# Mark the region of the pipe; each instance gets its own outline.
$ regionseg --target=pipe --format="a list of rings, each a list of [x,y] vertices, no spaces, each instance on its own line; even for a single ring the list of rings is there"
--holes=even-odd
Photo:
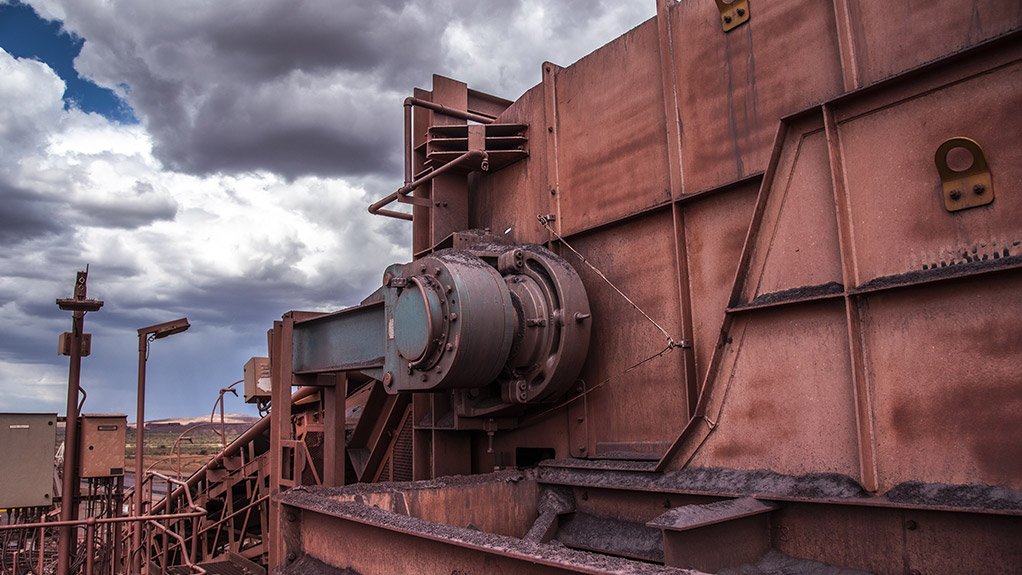
[[[143,465],[144,455],[144,436],[145,424],[144,417],[146,369],[146,363],[150,334],[139,332],[138,337],[137,403],[136,407],[135,462],[134,513],[138,515],[144,515],[143,504],[143,493],[141,487],[144,471]],[[141,544],[141,535],[142,525],[137,523],[134,527],[132,542],[133,548],[138,548]],[[134,575],[141,575],[141,564],[139,555],[134,555],[131,572]]]
[[[406,98],[404,109],[404,131],[405,135],[404,150],[404,184],[407,185],[412,181],[413,170],[412,163],[412,107]]]
[[[198,510],[186,513],[182,513],[162,515],[129,516],[121,517],[99,518],[93,518],[96,524],[125,523],[131,522],[150,521],[156,519],[163,520],[184,519],[200,517],[206,515],[207,511],[202,508]],[[0,532],[4,531],[26,529],[42,529],[50,527],[80,527],[87,524],[87,519],[80,520],[44,522],[28,524],[20,524],[0,525]]]
[[[497,119],[492,116],[484,115],[452,108],[426,100],[413,97],[409,97],[404,100],[404,106],[409,109],[414,106],[423,108],[449,116],[469,121],[473,121],[482,124],[491,124]]]
[[[60,517],[61,521],[71,521],[77,518],[78,472],[77,468],[78,442],[78,407],[80,384],[82,335],[84,328],[84,311],[73,311],[67,399],[65,425],[64,457]],[[65,528],[60,531],[58,542],[58,562],[57,573],[63,575],[70,570],[70,556],[73,534],[71,529]]]
[[[480,160],[480,168],[484,171],[488,170],[488,156],[485,151],[473,150],[467,152],[416,180],[406,184],[394,192],[369,206],[368,211],[372,214],[393,217],[410,221],[413,219],[412,215],[383,208],[396,200],[401,196],[406,196],[422,185],[464,163],[474,160]]]
[[[439,104],[413,97],[409,97],[404,100],[404,133],[405,137],[404,148],[404,184],[401,189],[409,189],[404,195],[419,186],[413,184],[413,168],[412,107],[419,107],[453,117],[483,124],[491,124],[497,119],[493,117],[456,109]],[[397,193],[393,193],[368,207],[370,213],[409,221],[413,221],[413,215],[383,208],[397,199]]]

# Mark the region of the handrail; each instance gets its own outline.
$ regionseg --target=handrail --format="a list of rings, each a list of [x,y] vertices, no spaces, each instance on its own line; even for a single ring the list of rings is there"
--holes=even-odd
[[[268,500],[269,496],[267,495],[263,495],[255,500],[227,516],[222,518],[202,529],[196,535],[201,535],[215,528],[219,527],[226,522],[243,512]]]
[[[156,528],[177,541],[181,549],[181,557],[185,565],[191,570],[198,575],[203,575],[208,572],[204,569],[194,564],[189,556],[186,540],[179,534],[162,525],[156,520],[150,519],[148,522],[152,524]]]

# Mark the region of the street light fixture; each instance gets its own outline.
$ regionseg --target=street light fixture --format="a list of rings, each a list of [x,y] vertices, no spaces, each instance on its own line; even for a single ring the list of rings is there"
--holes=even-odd
[[[138,375],[135,454],[134,515],[139,516],[144,514],[143,510],[142,483],[144,468],[145,385],[146,373],[146,362],[148,357],[149,343],[157,339],[161,339],[187,330],[191,326],[186,318],[174,320],[138,329],[139,346],[138,351]],[[133,573],[141,574],[141,537],[142,527],[141,522],[136,522],[133,532],[133,549],[135,554],[132,560]]]

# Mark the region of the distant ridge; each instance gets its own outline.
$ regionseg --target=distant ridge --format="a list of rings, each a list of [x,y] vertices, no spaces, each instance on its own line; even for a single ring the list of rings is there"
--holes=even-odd
[[[189,426],[201,423],[206,423],[210,422],[210,416],[203,416],[183,418],[171,418],[156,420],[150,420],[146,422],[146,427],[159,426]],[[256,416],[241,414],[224,414],[224,421],[226,425],[250,425],[261,419]],[[219,414],[216,414],[212,420],[218,426],[220,422]],[[129,426],[134,426],[136,422],[129,422]]]

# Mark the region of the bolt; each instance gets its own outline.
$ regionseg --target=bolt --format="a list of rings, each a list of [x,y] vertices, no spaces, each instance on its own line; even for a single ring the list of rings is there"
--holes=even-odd
[[[294,561],[296,558],[296,554],[293,552],[288,552],[287,555],[287,560],[290,561]]]
[[[981,184],[977,184],[973,186],[973,190],[976,195],[983,195],[985,192],[985,186]]]
[[[592,316],[588,313],[578,312],[574,313],[574,318],[576,322],[582,322],[586,319]]]
[[[288,522],[292,522],[296,521],[297,517],[294,513],[288,513],[286,517]]]
[[[393,376],[392,372],[386,372],[384,375],[383,379],[383,383],[385,387],[389,387],[393,385]]]
[[[527,389],[527,382],[524,380],[520,380],[518,383],[518,388],[523,391]]]
[[[437,367],[436,372],[437,374],[441,374],[442,372],[442,367]]]
[[[452,312],[451,314],[450,312],[450,321],[456,321],[458,317],[457,313]]]
[[[583,453],[587,451],[587,446],[583,445],[581,446],[579,446],[579,451]]]
[[[745,10],[741,8],[738,8],[736,12],[739,17],[741,17],[745,15]]]
[[[725,15],[723,19],[726,24],[730,24],[732,21],[732,17],[728,15]]]
[[[550,194],[552,195],[556,195],[557,194],[557,190],[555,188],[551,188],[550,190]]]
[[[905,528],[910,531],[915,531],[918,527],[918,525],[916,521],[910,519],[905,522]]]
[[[548,132],[553,133],[554,129],[553,126],[548,126]]]
[[[437,267],[436,266],[433,270],[434,275],[436,276],[440,276],[442,272],[441,268]]]
[[[407,366],[408,368],[408,373],[411,374],[414,372],[414,368],[412,363],[410,361]]]
[[[422,381],[424,382],[428,381],[428,374],[424,373],[423,373],[421,377]]]
[[[580,416],[578,417],[577,418],[577,422],[580,423],[584,422],[584,417]]]
[[[525,401],[527,400],[528,396],[526,391],[521,391],[519,394],[519,396],[520,400],[524,402]]]
[[[455,346],[451,343],[447,343],[446,345],[446,349],[448,352],[453,351],[454,347]]]
[[[388,272],[384,274],[383,279],[383,285],[387,287],[389,287],[393,279],[393,275],[389,272]]]
[[[447,293],[452,293],[453,289],[451,285],[447,284],[445,287]]]
[[[953,201],[958,201],[961,197],[961,193],[958,189],[950,191],[949,196]]]

